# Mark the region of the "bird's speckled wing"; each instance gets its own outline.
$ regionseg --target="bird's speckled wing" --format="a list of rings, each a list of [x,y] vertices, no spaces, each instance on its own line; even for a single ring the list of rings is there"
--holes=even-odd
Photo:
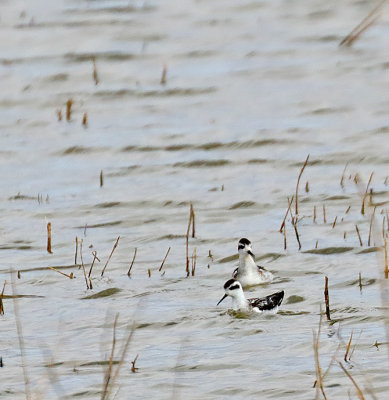
[[[262,311],[271,310],[280,305],[284,297],[284,291],[281,291],[262,298],[256,298],[248,299],[248,300],[250,304],[253,308],[256,307],[260,310]]]

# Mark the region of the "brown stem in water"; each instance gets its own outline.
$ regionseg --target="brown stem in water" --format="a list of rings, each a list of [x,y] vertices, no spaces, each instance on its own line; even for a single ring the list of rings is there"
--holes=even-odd
[[[131,270],[134,264],[137,252],[137,247],[136,249],[135,247],[134,252],[133,258],[128,271],[127,275],[130,277],[131,275]]]
[[[119,235],[118,237],[109,256],[105,265],[101,273],[101,277],[103,277],[105,270],[118,244],[120,237]]]
[[[160,273],[162,269],[165,262],[170,251],[171,247],[169,247],[165,256],[163,260],[159,269],[159,271]]]
[[[301,177],[306,166],[308,162],[309,158],[309,153],[300,171],[297,182],[296,187],[295,204],[295,211],[296,217],[298,214],[298,190]]]
[[[329,299],[328,282],[328,278],[329,277],[325,276],[325,284],[324,295],[325,299],[326,313],[327,320],[331,320],[330,313]]]

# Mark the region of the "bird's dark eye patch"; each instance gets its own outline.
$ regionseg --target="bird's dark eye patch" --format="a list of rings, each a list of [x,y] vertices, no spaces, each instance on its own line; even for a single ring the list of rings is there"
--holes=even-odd
[[[242,238],[239,240],[239,244],[248,245],[252,244],[251,243],[247,238]]]
[[[226,289],[230,286],[234,284],[236,281],[235,279],[229,279],[224,285],[224,289]]]
[[[240,244],[238,246],[238,251],[240,249],[244,249],[245,246]]]
[[[234,290],[239,289],[239,285],[237,284],[235,285],[234,285],[230,287],[229,286],[229,290]]]

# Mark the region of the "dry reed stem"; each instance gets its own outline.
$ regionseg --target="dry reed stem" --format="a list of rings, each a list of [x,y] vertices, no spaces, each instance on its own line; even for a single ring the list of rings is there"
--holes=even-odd
[[[319,340],[321,329],[322,314],[320,311],[320,315],[319,326],[317,334],[313,330],[313,345],[315,362],[316,380],[316,399],[319,399],[320,390],[325,400],[327,400],[327,398],[324,390],[322,372],[320,365],[319,352]]]
[[[69,123],[71,119],[72,109],[73,101],[70,97],[67,101],[66,106],[66,119]]]
[[[284,226],[283,231],[284,248],[285,252],[287,249],[287,243],[286,230],[286,226]]]
[[[196,263],[197,259],[197,253],[196,246],[193,251],[192,258],[192,262],[191,275],[194,276],[195,276]]]
[[[341,186],[343,190],[344,188],[344,177],[348,164],[347,162],[346,164],[343,171],[340,182],[340,186]]]
[[[99,82],[97,70],[95,57],[92,57],[93,69],[93,79],[94,81],[96,86],[97,86]]]
[[[324,204],[323,205],[323,222],[326,223],[327,222],[326,217],[326,208]]]
[[[63,118],[61,109],[59,109],[56,111],[58,122],[62,121]]]
[[[316,223],[316,219],[317,215],[316,209],[316,205],[314,206],[313,215],[313,223],[317,224]]]
[[[305,192],[308,193],[309,191],[309,183],[307,180],[305,187]]]
[[[127,275],[130,277],[131,275],[131,270],[134,264],[137,252],[137,247],[136,249],[135,247],[134,252],[133,258],[128,271]]]
[[[14,279],[13,275],[13,271],[11,271],[11,283],[13,298],[14,313],[15,317],[17,331],[19,344],[19,349],[20,349],[23,374],[25,389],[25,395],[27,400],[31,400],[30,380],[28,374],[26,363],[25,354],[25,346],[22,326],[20,318],[18,302],[18,297],[16,292]]]
[[[368,240],[368,247],[370,247],[371,238],[372,228],[373,223],[375,215],[376,209],[376,207],[374,207],[374,209],[370,219],[369,231]]]
[[[347,209],[345,213],[345,214],[349,214],[348,213],[350,210],[351,208],[351,204]]]
[[[189,234],[193,216],[192,209],[193,208],[190,208],[190,212],[187,230],[186,235],[186,269],[187,277],[191,276],[190,275],[189,262]]]
[[[362,283],[361,272],[359,272],[359,284],[360,292],[362,292],[362,285],[363,287]]]
[[[350,338],[347,345],[344,357],[344,361],[347,362],[348,362],[348,356],[352,340],[353,335],[353,331],[351,331]],[[352,356],[350,356],[349,361],[351,357]]]
[[[192,215],[192,238],[195,238],[195,215],[193,205],[194,204],[190,203],[190,211]]]
[[[47,224],[47,236],[48,234],[47,241],[47,252],[51,254],[52,254],[51,245],[51,224],[49,221]]]
[[[136,373],[139,368],[135,367],[137,359],[138,359],[139,355],[138,353],[132,362],[131,360],[132,368],[131,366],[131,371],[132,373]]]
[[[291,222],[294,228],[296,239],[298,243],[299,248],[297,249],[300,250],[301,250],[301,244],[299,235],[297,227],[297,223],[298,221],[297,216],[293,216],[292,213],[291,209],[290,211],[291,217]]]
[[[100,176],[100,187],[103,187],[103,172],[101,169]]]
[[[160,82],[161,85],[165,85],[166,83],[167,70],[167,66],[166,63],[163,67],[163,69]]]
[[[355,225],[356,230],[360,244],[361,248],[363,245],[362,240],[360,234],[359,229],[357,225]]]
[[[385,221],[386,217],[384,214],[382,225],[382,237],[384,240],[385,236]]]
[[[365,202],[369,188],[370,184],[371,183],[374,172],[372,172],[369,178],[366,188],[365,192],[362,199],[361,214],[364,215],[365,213]]]
[[[85,267],[83,260],[82,248],[83,244],[83,240],[81,240],[80,245],[80,253],[81,263],[85,280],[87,289],[90,289],[88,280],[86,272]]]
[[[385,209],[386,218],[387,224],[387,229],[389,232],[389,218],[388,211],[389,210]]]
[[[118,237],[109,256],[105,265],[101,273],[101,277],[103,277],[106,267],[107,267],[110,260],[118,244],[120,237],[119,235]]]
[[[161,271],[166,260],[171,249],[171,247],[169,247],[165,256],[158,271],[161,272]]]
[[[345,230],[344,232],[344,240],[346,240],[346,239],[347,234]]]
[[[76,235],[75,242],[76,245],[75,250],[75,259],[74,264],[77,265],[77,261],[78,249],[78,238]]]
[[[151,271],[152,270],[148,269],[148,275],[150,279],[151,277]]]
[[[101,399],[103,400],[106,399],[109,394],[109,386],[111,379],[113,365],[113,361],[116,344],[116,330],[119,314],[117,313],[115,317],[113,328],[113,335],[111,351],[108,367],[106,371],[104,379],[103,390]]]
[[[2,291],[0,297],[0,315],[4,315],[4,308],[3,299],[5,287],[7,282],[6,283],[6,279],[4,282]]]
[[[282,223],[280,229],[281,234],[285,226],[285,222],[287,217],[289,213],[294,199],[294,195],[293,195],[290,200],[287,197],[288,205],[287,210]]]
[[[316,240],[315,247],[316,250],[318,247],[318,240]]]
[[[210,260],[213,261],[213,256],[211,252],[211,250],[209,250],[208,258],[212,259]]]
[[[295,211],[296,217],[298,214],[298,193],[299,183],[304,170],[308,162],[309,158],[309,153],[300,171],[297,182],[296,186],[295,203]]]
[[[69,279],[73,279],[74,277],[73,273],[70,273],[69,275],[53,267],[48,266],[50,267],[47,268],[56,272],[69,278]]]
[[[336,216],[332,225],[332,229],[336,226],[337,218],[337,216]]]
[[[82,120],[82,126],[85,128],[87,128],[88,122],[87,123],[88,117],[87,112],[84,112]]]
[[[345,45],[349,47],[360,37],[360,35],[376,22],[379,16],[378,13],[386,1],[387,0],[382,0],[366,17],[362,19],[362,20],[344,39],[340,42],[339,46]]]
[[[89,270],[88,277],[90,280],[92,271],[96,258],[99,262],[101,261],[97,256],[97,251],[93,251],[92,253],[94,258],[93,259]]]
[[[358,396],[360,400],[364,400],[365,399],[362,393],[362,392],[354,379],[351,375],[346,369],[340,361],[338,361],[338,363],[341,368],[347,376],[350,379],[354,386],[357,392]]]
[[[331,320],[330,313],[329,299],[328,282],[328,278],[329,277],[325,276],[325,284],[324,295],[325,299],[326,313],[326,317],[329,322]]]
[[[389,272],[388,269],[388,256],[387,243],[387,239],[385,235],[384,242],[384,254],[385,272],[385,279],[388,279]]]

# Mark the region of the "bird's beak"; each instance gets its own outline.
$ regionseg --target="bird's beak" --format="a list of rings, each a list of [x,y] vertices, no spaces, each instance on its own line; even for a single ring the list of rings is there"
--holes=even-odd
[[[218,305],[227,297],[229,296],[226,294],[220,299],[220,301],[216,304]]]
[[[248,252],[249,256],[250,254],[253,258],[254,260],[255,256],[254,255],[251,251],[250,249]]]

